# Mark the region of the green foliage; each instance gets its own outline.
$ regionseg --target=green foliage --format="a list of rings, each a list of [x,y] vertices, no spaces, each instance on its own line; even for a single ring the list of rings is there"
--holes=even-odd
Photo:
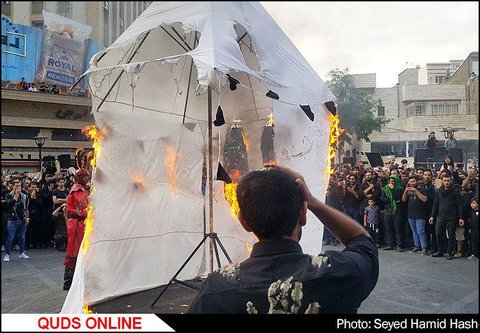
[[[354,135],[358,139],[362,139],[369,142],[368,136],[375,131],[381,131],[382,126],[390,121],[389,119],[377,117],[373,113],[379,105],[382,105],[380,100],[375,99],[373,95],[355,88],[353,76],[348,73],[348,68],[344,70],[339,70],[338,68],[327,73],[331,79],[327,81],[327,85],[337,98],[337,110],[340,120],[340,127],[345,130],[339,140],[350,142]]]

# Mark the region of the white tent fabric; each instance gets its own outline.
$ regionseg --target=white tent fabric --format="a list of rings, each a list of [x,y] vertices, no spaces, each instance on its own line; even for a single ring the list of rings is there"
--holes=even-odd
[[[153,2],[111,46],[93,57],[88,71],[96,125],[106,131],[93,180],[95,190],[91,197],[91,203],[94,207],[94,224],[87,253],[79,255],[73,283],[61,313],[81,313],[85,303],[92,304],[114,297],[155,287],[167,283],[208,231],[208,191],[202,194],[202,170],[208,142],[207,128],[208,110],[206,87],[212,87],[213,113],[220,104],[224,112],[226,125],[213,128],[213,162],[215,175],[217,160],[223,162],[222,150],[231,124],[241,124],[247,141],[249,171],[263,166],[260,138],[271,113],[275,118],[274,141],[276,161],[300,171],[317,197],[324,201],[329,135],[330,115],[323,103],[336,99],[311,67],[259,3],[249,2],[220,2],[164,3]],[[214,181],[214,229],[233,261],[238,262],[248,258],[248,250],[256,240],[253,234],[244,232],[225,199],[222,181]],[[305,253],[318,254],[321,250],[323,226],[310,214],[301,242]],[[185,267],[178,279],[189,279],[208,272],[209,251],[207,242]],[[298,105],[310,105],[315,117],[312,123]],[[240,82],[236,90],[230,91],[226,73]],[[278,100],[266,97],[265,93],[270,90],[279,95]]]

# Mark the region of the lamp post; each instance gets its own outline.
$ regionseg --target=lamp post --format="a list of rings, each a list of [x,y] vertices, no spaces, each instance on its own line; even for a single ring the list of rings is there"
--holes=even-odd
[[[42,157],[41,152],[42,148],[45,143],[46,137],[44,136],[39,136],[32,138],[36,141],[35,142],[39,149],[39,168],[41,172],[42,166]]]

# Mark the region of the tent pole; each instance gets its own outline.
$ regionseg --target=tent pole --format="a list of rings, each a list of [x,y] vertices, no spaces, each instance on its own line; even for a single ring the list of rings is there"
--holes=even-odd
[[[192,75],[193,66],[194,62],[192,57],[191,60],[190,70],[188,83],[187,92],[185,104],[183,117],[182,124],[185,124],[185,120],[187,108],[189,95],[191,81]],[[194,46],[195,48],[197,36],[197,32],[195,32]]]
[[[100,103],[96,111],[98,112],[100,108],[104,103],[106,99],[114,88],[122,76],[125,71],[123,68],[121,72],[113,83],[108,91]],[[133,59],[137,52],[143,44],[148,35],[149,35],[151,31],[150,29],[143,37],[143,38],[135,50],[129,58],[125,64],[129,64]]]
[[[213,158],[212,127],[212,90],[209,84],[208,89],[208,167],[209,173],[208,177],[209,181],[209,230],[210,234],[214,234],[213,221],[213,172],[212,168],[213,162],[212,163]],[[213,272],[213,263],[214,239],[210,237],[210,272]]]

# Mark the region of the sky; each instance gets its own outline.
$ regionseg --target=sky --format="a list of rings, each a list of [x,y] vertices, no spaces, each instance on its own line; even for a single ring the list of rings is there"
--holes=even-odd
[[[427,63],[466,59],[471,52],[478,51],[479,37],[479,1],[454,2],[260,2],[324,81],[328,80],[327,72],[336,68],[343,69],[348,67],[351,74],[376,73],[377,87],[393,87],[398,81],[398,74],[408,67],[423,66]]]

